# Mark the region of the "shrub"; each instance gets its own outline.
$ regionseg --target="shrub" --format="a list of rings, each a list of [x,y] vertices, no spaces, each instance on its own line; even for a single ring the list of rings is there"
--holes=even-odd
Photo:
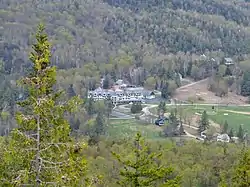
[[[133,103],[131,107],[131,113],[135,114],[136,113],[140,113],[142,111],[142,107],[141,103]]]

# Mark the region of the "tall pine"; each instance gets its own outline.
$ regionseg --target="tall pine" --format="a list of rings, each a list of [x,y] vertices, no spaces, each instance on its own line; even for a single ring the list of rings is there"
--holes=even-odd
[[[222,133],[227,133],[228,131],[228,123],[226,119],[223,125]]]
[[[244,137],[244,131],[242,125],[240,125],[239,128],[237,135],[240,140],[243,141]]]
[[[175,176],[173,167],[167,167],[160,163],[161,154],[151,153],[148,145],[144,141],[140,133],[137,133],[134,142],[132,150],[132,154],[130,159],[123,159],[123,156],[113,152],[113,154],[122,165],[123,165],[124,169],[120,173],[121,178],[118,182],[118,185],[126,187],[141,187],[152,186],[180,187],[180,176]]]
[[[239,156],[240,157],[237,165],[234,172],[233,179],[233,186],[240,187],[249,187],[250,185],[250,151],[244,148]]]
[[[43,25],[39,25],[36,35],[36,43],[32,46],[33,50],[30,55],[30,59],[33,64],[33,70],[28,76],[21,79],[20,83],[29,90],[29,94],[26,100],[18,104],[21,109],[16,115],[18,127],[11,132],[9,143],[0,161],[0,186],[78,186],[82,185],[84,175],[86,166],[85,159],[80,155],[80,151],[85,145],[76,145],[74,141],[70,136],[70,127],[68,121],[64,118],[65,114],[69,113],[74,111],[81,101],[77,96],[67,102],[59,100],[60,96],[62,92],[55,92],[53,88],[56,82],[56,68],[51,66],[50,57],[51,57],[50,46],[47,35],[44,31],[45,29]]]
[[[203,111],[201,118],[199,121],[199,132],[205,131],[205,130],[209,128],[209,121],[208,116],[206,112],[207,111]]]

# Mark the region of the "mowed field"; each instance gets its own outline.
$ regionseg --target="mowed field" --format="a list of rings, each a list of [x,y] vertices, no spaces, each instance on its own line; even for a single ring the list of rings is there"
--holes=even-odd
[[[174,95],[174,98],[179,99],[177,100],[187,101],[191,99],[197,99],[196,103],[197,102],[199,102],[198,99],[196,98],[200,98],[202,99],[201,103],[211,103],[230,104],[246,104],[247,98],[242,96],[237,95],[236,93],[230,92],[227,94],[229,95],[221,98],[215,95],[214,93],[207,90],[208,80],[209,79],[206,79],[190,84],[183,86],[177,89]]]
[[[224,124],[224,123],[226,119],[228,123],[230,128],[233,128],[236,132],[241,124],[242,124],[244,129],[250,131],[250,107],[246,106],[214,106],[214,109],[212,109],[212,106],[200,105],[186,106],[182,105],[184,106],[167,106],[167,110],[168,114],[171,110],[173,110],[177,111],[177,114],[182,114],[183,118],[188,117],[192,117],[196,116],[198,119],[204,110],[206,111],[208,115],[210,120],[211,120],[219,125]],[[153,108],[152,107],[151,112],[155,114],[157,113],[157,108]]]
[[[108,138],[113,139],[120,139],[118,140],[124,139],[133,140],[137,132],[140,132],[144,138],[148,141],[164,141],[169,140],[169,138],[162,136],[161,135],[164,128],[164,126],[162,127],[156,126],[155,124],[151,124],[147,123],[134,119],[130,119],[124,120],[118,119],[114,120],[115,119],[111,120],[110,121],[108,128]],[[182,136],[182,140],[189,140],[193,138],[191,138],[187,136]],[[172,137],[171,139],[175,139],[178,141],[181,139],[178,137]]]
[[[135,119],[126,119],[128,120],[120,119],[112,119],[114,120],[110,120],[110,122],[108,126],[108,133],[109,137],[116,139],[127,138],[125,139],[129,138],[129,139],[133,138],[138,131],[146,138],[149,139],[163,139],[160,135],[163,129],[153,124],[151,124],[145,123]]]

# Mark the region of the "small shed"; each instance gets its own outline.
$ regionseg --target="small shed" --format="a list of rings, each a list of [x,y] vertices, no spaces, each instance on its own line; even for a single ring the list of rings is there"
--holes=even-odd
[[[224,64],[227,65],[231,65],[235,63],[233,61],[232,58],[224,58]]]
[[[144,93],[143,94],[146,99],[154,99],[155,97],[155,93],[152,91],[144,91]]]
[[[221,134],[217,136],[217,141],[220,142],[230,142],[230,136],[229,138],[228,134]]]
[[[122,85],[124,83],[122,79],[120,79],[116,81],[116,85]]]

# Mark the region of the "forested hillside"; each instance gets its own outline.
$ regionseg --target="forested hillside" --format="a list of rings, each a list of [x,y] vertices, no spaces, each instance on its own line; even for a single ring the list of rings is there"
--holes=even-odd
[[[142,85],[151,89],[157,89],[162,92],[164,97],[169,98],[180,85],[179,76],[175,73],[179,73],[184,77],[189,77],[195,80],[211,77],[207,87],[217,95],[223,97],[230,91],[246,96],[250,95],[249,86],[249,63],[248,59],[250,52],[250,33],[249,24],[250,8],[249,3],[241,0],[235,1],[206,1],[190,0],[158,1],[154,0],[146,1],[122,1],[96,0],[74,1],[67,0],[59,1],[43,1],[35,2],[27,0],[21,0],[17,2],[13,0],[2,0],[0,10],[0,45],[1,79],[0,110],[9,112],[13,116],[15,109],[15,102],[25,96],[25,90],[17,88],[15,80],[30,71],[30,62],[28,57],[34,38],[34,30],[38,22],[44,22],[52,44],[52,62],[59,70],[57,80],[57,87],[68,91],[69,95],[78,94],[85,98],[87,89],[93,90],[100,85],[100,78],[104,76],[112,82],[120,78],[124,79],[135,85]],[[224,57],[229,57],[233,59],[234,65],[229,67],[223,64]],[[14,122],[9,123],[10,127],[14,126]],[[5,116],[1,123],[6,120]]]
[[[240,127],[239,143],[210,142],[209,137],[202,142],[187,140],[180,134],[176,137],[167,137],[162,135],[163,128],[145,124],[143,121],[136,120],[138,124],[127,127],[130,131],[125,132],[122,127],[123,119],[111,119],[112,104],[109,100],[97,102],[86,98],[86,91],[100,87],[100,78],[113,82],[122,78],[132,84],[162,91],[165,99],[170,98],[181,84],[178,74],[196,80],[209,77],[208,89],[221,97],[225,96],[230,91],[246,96],[250,96],[250,66],[248,58],[250,55],[249,2],[241,0],[191,0],[150,0],[146,1],[128,0],[81,0],[77,1],[67,0],[36,1],[24,0],[1,0],[0,5],[0,115],[0,186],[68,186],[113,187],[122,186],[143,187],[147,186],[186,187],[244,187],[250,186],[250,156],[247,133]],[[170,124],[183,123],[177,119],[177,115],[172,110]],[[229,67],[223,64],[226,56],[233,59],[234,65]],[[196,122],[209,126],[208,117]],[[140,129],[148,139],[144,140],[140,133],[134,133]],[[228,132],[228,125],[223,124],[223,133]],[[44,22],[46,30],[41,24],[36,31],[38,22]],[[163,105],[166,111],[166,103],[161,102],[159,106]],[[127,120],[128,125],[136,121]],[[231,130],[230,137],[236,133]],[[59,91],[66,91],[66,96]]]
[[[2,0],[0,10],[0,52],[2,84],[0,88],[5,88],[0,100],[5,100],[6,104],[1,105],[2,110],[9,106],[14,112],[13,102],[24,95],[17,94],[14,80],[28,72],[30,65],[28,57],[34,37],[33,35],[35,26],[38,22],[44,22],[53,45],[52,54],[52,61],[60,70],[58,77],[58,87],[70,90],[85,97],[87,89],[93,90],[99,86],[100,78],[106,75],[112,82],[119,78],[125,79],[136,85],[142,85],[165,92],[164,96],[168,97],[172,95],[176,88],[180,86],[179,76],[175,76],[178,71],[184,77],[188,76],[196,80],[211,77],[208,88],[218,96],[226,96],[229,90],[245,96],[250,96],[247,68],[249,70],[248,59],[250,53],[249,2],[243,0],[231,1],[186,0],[162,1],[151,0],[147,1],[90,0],[82,1],[74,1],[67,0],[59,1],[44,1],[34,2],[27,0],[16,1],[12,0],[8,1]],[[223,57],[231,57],[236,64],[230,68],[223,65]]]
[[[53,61],[60,69],[79,68],[84,67],[98,71],[102,74],[114,71],[117,76],[123,76],[131,79],[131,73],[128,69],[134,66],[138,68],[141,75],[137,81],[133,80],[136,84],[143,84],[148,77],[159,75],[159,63],[163,63],[164,67],[169,71],[178,71],[185,75],[191,75],[191,67],[187,68],[189,63],[206,69],[205,64],[194,62],[203,53],[209,57],[221,60],[223,56],[228,57],[235,57],[235,60],[243,60],[250,51],[249,45],[250,41],[249,19],[249,3],[241,1],[184,1],[180,0],[170,1],[110,1],[106,0],[84,1],[43,1],[35,3],[27,0],[23,0],[18,3],[14,1],[2,1],[0,14],[1,20],[1,51],[0,55],[4,64],[5,73],[17,73],[22,72],[28,67],[27,54],[30,50],[32,39],[31,33],[34,29],[34,25],[40,21],[46,22],[48,34],[52,37],[53,49]],[[83,79],[90,76],[83,70],[78,70]],[[119,66],[122,70],[122,75],[115,65],[120,60]],[[166,79],[174,79],[170,74]]]

